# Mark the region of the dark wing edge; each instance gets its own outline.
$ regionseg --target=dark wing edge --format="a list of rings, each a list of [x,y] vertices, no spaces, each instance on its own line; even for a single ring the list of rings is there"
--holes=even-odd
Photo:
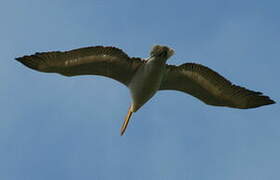
[[[225,106],[235,108],[246,109],[253,108],[276,103],[272,100],[269,97],[264,95],[260,92],[249,90],[243,87],[232,84],[231,82],[220,75],[216,72],[205,66],[199,64],[193,63],[186,63],[179,66],[167,65],[167,72],[165,76],[161,85],[160,90],[176,90],[184,92],[189,94],[199,99],[209,105],[220,106]]]
[[[99,75],[108,77],[116,80],[126,85],[128,85],[133,75],[136,71],[145,61],[140,58],[131,58],[125,53],[121,50],[114,47],[95,46],[93,47],[89,47],[81,48],[63,52],[59,51],[48,52],[36,53],[32,55],[15,58],[19,62],[32,69],[43,72],[52,72],[61,74],[66,76],[87,75]]]

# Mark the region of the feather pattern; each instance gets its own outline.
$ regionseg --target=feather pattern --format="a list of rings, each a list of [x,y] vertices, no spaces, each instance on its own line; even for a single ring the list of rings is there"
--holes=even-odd
[[[134,74],[140,66],[144,64],[146,61],[139,58],[130,58],[128,55],[118,48],[112,47],[94,46],[96,47],[89,47],[83,48],[62,52],[58,51],[50,52],[36,53],[33,55],[20,57],[15,59],[28,67],[38,71],[45,72],[52,72],[59,73],[66,76],[87,75],[100,75],[112,78],[128,86],[129,83]]]
[[[261,106],[276,103],[267,96],[262,95],[262,93],[246,89],[246,88],[235,85],[214,71],[209,68],[199,64],[191,63],[186,63],[179,66],[167,65],[167,71],[163,81],[161,85],[160,90],[176,90],[184,92],[196,97],[197,98],[210,105],[221,106],[225,106],[244,109],[253,108]]]

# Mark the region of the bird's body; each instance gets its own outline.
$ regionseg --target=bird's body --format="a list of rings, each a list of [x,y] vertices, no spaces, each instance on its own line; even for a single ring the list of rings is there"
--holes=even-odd
[[[166,71],[166,66],[165,61],[158,60],[156,57],[152,57],[149,59],[140,67],[138,69],[135,73],[128,86],[130,90],[131,95],[132,99],[132,102],[125,120],[121,129],[121,135],[124,133],[127,127],[129,121],[133,112],[135,112],[139,109],[159,90],[161,83],[162,80]]]
[[[151,58],[137,70],[134,76],[128,86],[130,90],[131,95],[132,99],[131,109],[134,113],[135,112],[143,105],[159,90],[163,76],[165,73],[165,63],[163,63],[154,58]]]
[[[85,75],[102,75],[116,80],[127,86],[130,90],[132,101],[127,115],[121,130],[121,134],[124,133],[132,113],[135,112],[145,104],[158,90],[175,90],[187,93],[194,96],[207,104],[217,106],[225,106],[234,108],[247,109],[276,103],[267,96],[263,96],[261,92],[252,91],[242,87],[235,85],[214,71],[202,65],[193,63],[186,63],[179,66],[167,65],[166,60],[173,55],[174,51],[170,48],[163,46],[155,45],[150,53],[150,57],[146,60],[139,58],[132,58],[126,55],[122,50],[112,47],[95,46],[95,47],[82,48],[64,52],[55,52],[39,53],[29,56],[24,56],[16,59],[25,65],[33,69],[43,72],[55,72],[66,76]]]

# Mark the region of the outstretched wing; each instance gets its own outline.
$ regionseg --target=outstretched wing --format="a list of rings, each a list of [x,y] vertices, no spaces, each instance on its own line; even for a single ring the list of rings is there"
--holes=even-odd
[[[187,63],[177,66],[167,65],[167,72],[163,81],[161,85],[160,90],[176,90],[184,92],[196,97],[197,98],[210,105],[221,106],[227,106],[229,107],[246,109],[250,108],[254,108],[265,105],[273,104],[276,103],[267,96],[262,95],[262,93],[253,91],[247,89],[233,84],[229,81],[214,71],[209,68],[199,64],[191,63]]]
[[[139,58],[131,58],[121,50],[114,47],[110,47],[97,46],[93,47],[89,47],[77,49],[72,50],[63,52],[57,51],[53,52],[49,52],[37,53],[33,55],[20,57],[15,59],[28,67],[38,71],[45,72],[52,72],[59,73],[66,76],[87,75],[100,75],[112,78],[126,85],[127,86],[134,74],[137,70],[145,61]]]

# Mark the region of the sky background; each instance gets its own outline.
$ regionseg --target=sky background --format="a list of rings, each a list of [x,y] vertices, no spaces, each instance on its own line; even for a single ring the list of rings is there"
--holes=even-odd
[[[250,180],[276,180],[280,178],[280,131],[279,104],[248,110],[243,110],[208,106],[193,97],[179,92],[171,91],[159,92],[133,116],[125,135],[121,138],[119,131],[130,103],[129,90],[121,84],[108,78],[92,76],[66,77],[56,74],[40,73],[27,68],[13,59],[16,57],[33,54],[37,52],[58,50],[62,51],[86,46],[107,45],[122,48],[129,56],[147,57],[151,47],[156,44],[168,45],[177,51],[168,63],[178,65],[187,62],[201,63],[215,70],[236,84],[263,92],[277,102],[280,101],[279,89],[280,17],[280,0],[259,0],[249,1],[243,0],[229,1],[215,0],[211,1],[193,0],[182,1],[176,0],[143,0],[139,1],[91,0],[84,1],[62,0],[2,0],[0,8],[0,45],[1,51],[0,82],[0,180],[74,180],[78,179],[127,180],[159,179],[164,180],[180,179],[193,180]]]

